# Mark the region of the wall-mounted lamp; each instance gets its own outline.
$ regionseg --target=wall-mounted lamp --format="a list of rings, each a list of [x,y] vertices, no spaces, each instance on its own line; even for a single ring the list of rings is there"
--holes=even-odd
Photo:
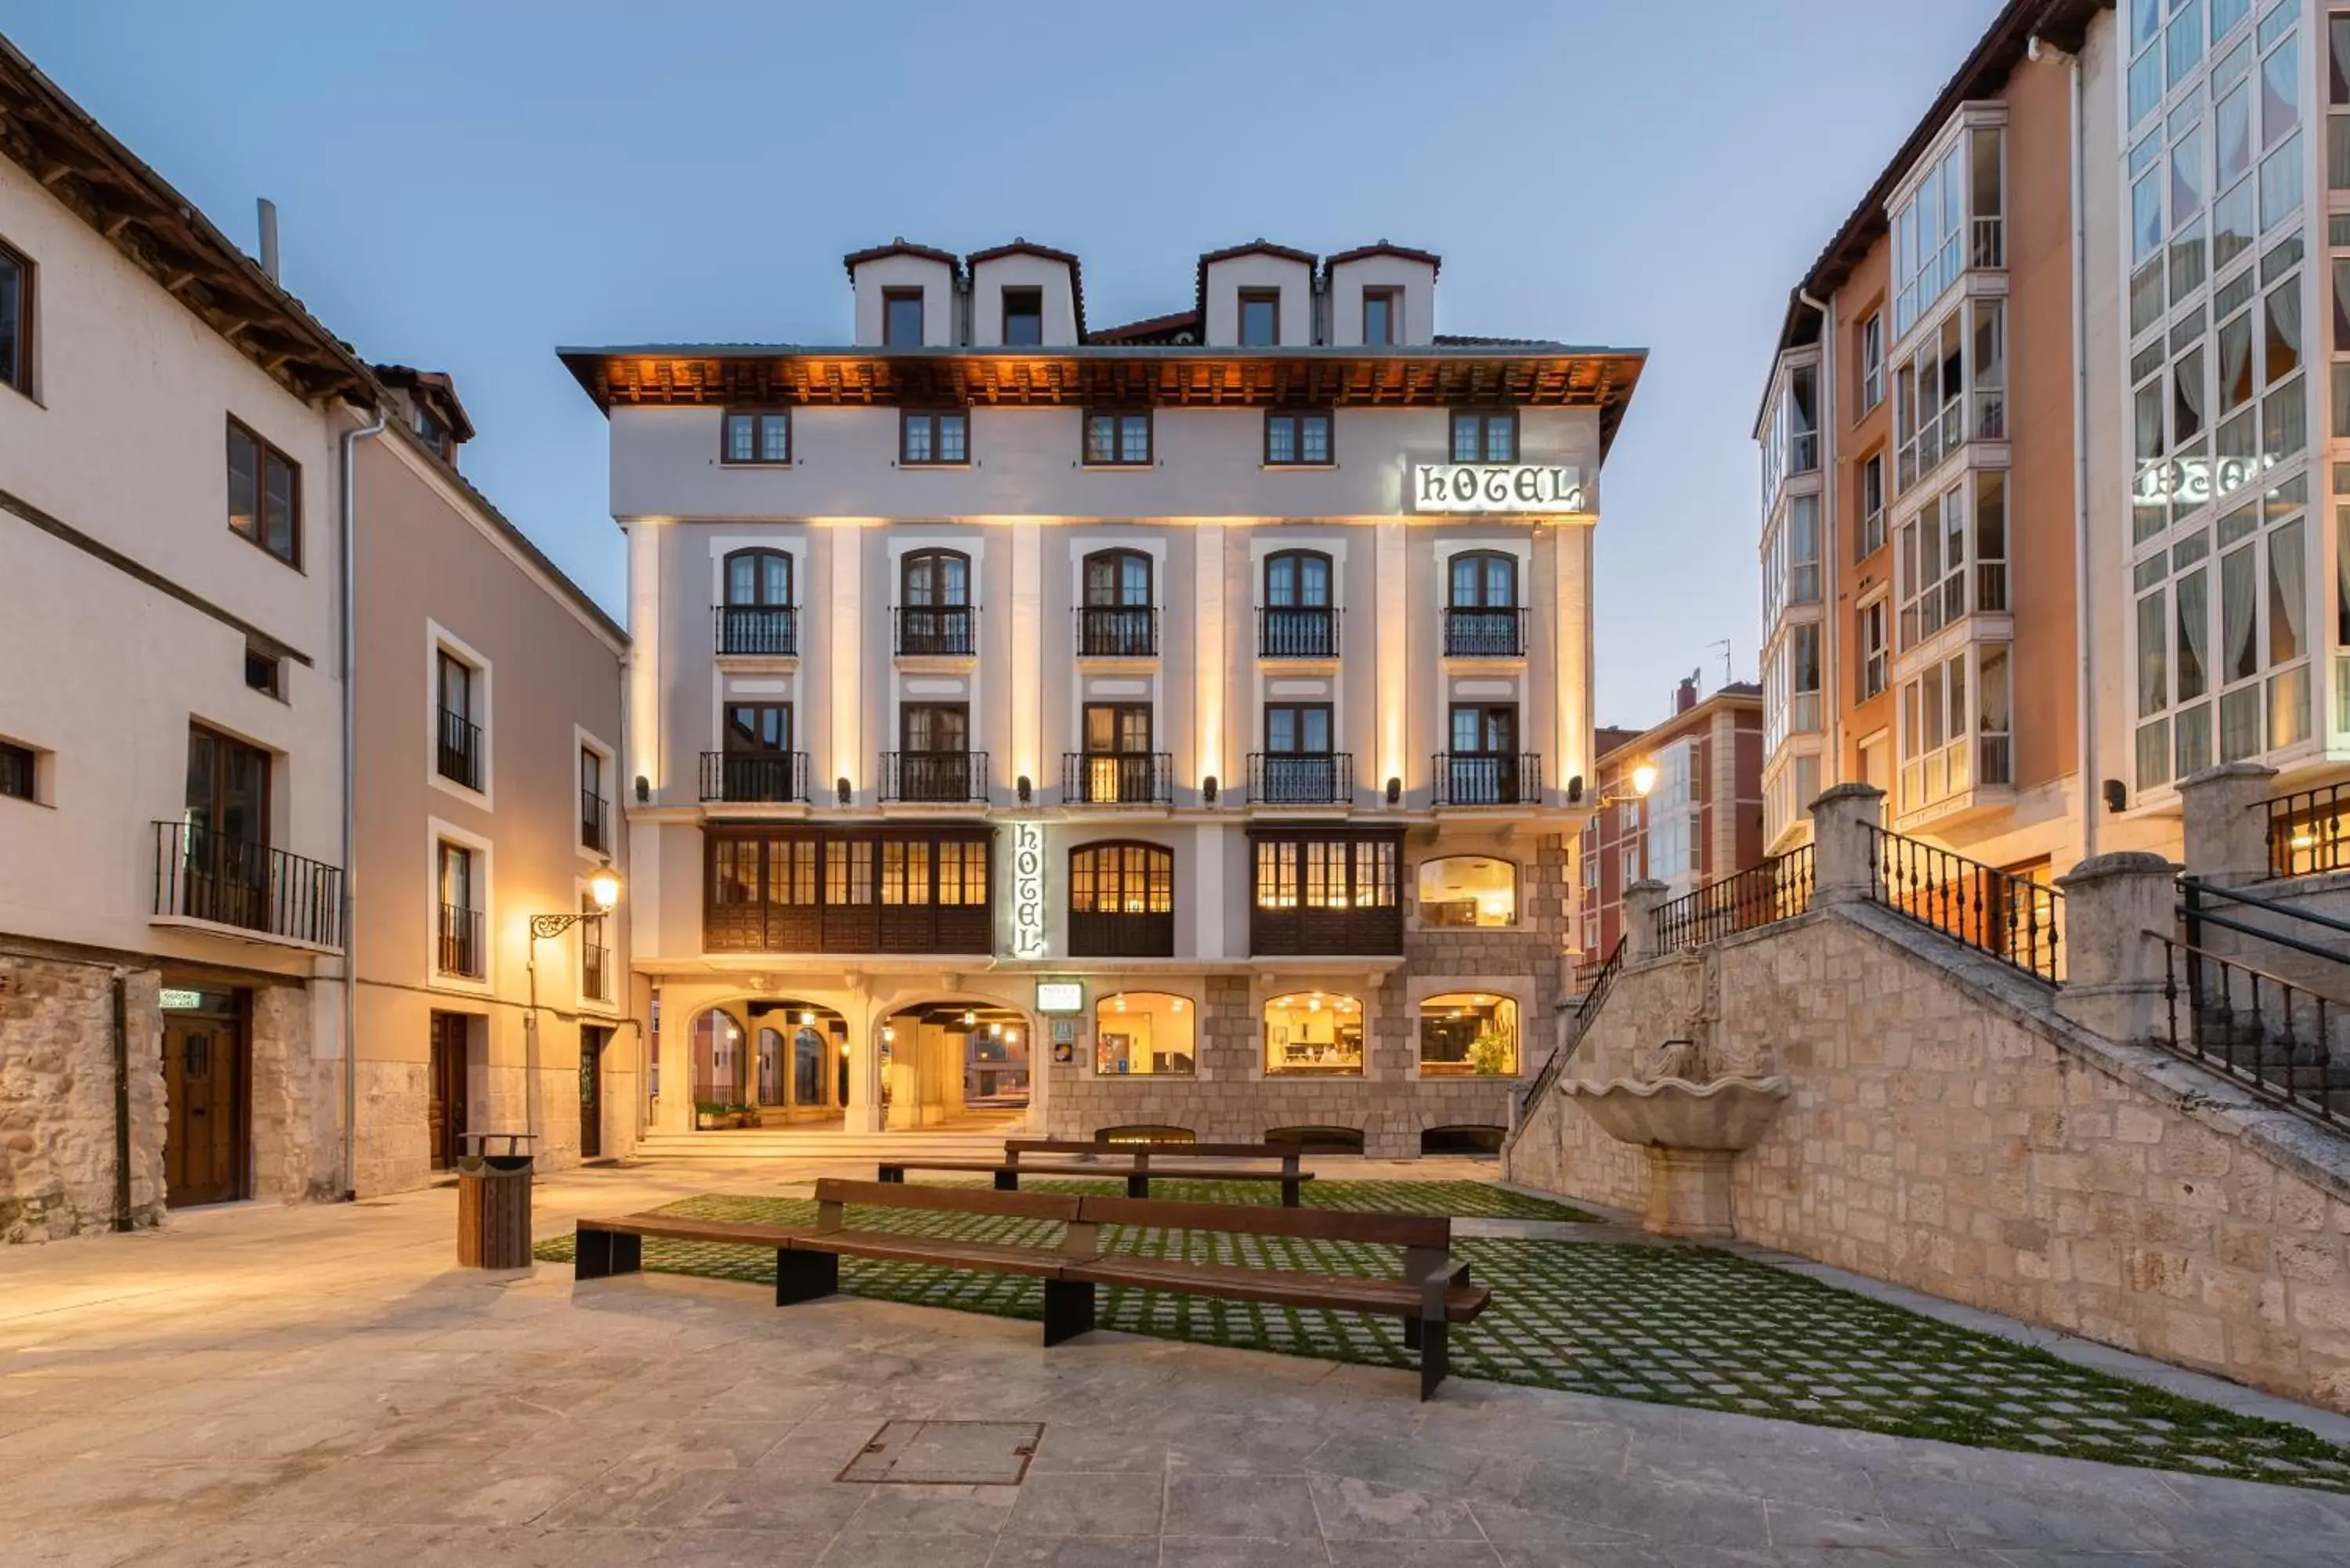
[[[1203,778],[1201,785],[1201,794],[1203,804],[1211,805],[1216,803],[1218,794],[1218,781],[1215,775],[1210,774]]]
[[[649,804],[650,793],[650,784],[648,776],[639,774],[636,776],[634,783],[635,800],[639,804]]]
[[[837,779],[835,788],[837,802],[840,806],[847,807],[852,804],[853,792],[850,781],[844,774]]]
[[[2127,790],[2122,780],[2108,778],[2102,783],[2102,794],[2105,805],[2109,814],[2122,814],[2127,807]]]
[[[1399,805],[1402,792],[1402,782],[1399,777],[1392,776],[1387,782],[1385,788],[1385,802],[1390,807]]]
[[[1024,806],[1032,805],[1035,787],[1029,775],[1022,774],[1017,778],[1015,785],[1018,803]]]
[[[1659,773],[1652,763],[1645,762],[1636,764],[1627,776],[1629,791],[1603,789],[1597,803],[1603,807],[1619,804],[1627,804],[1644,799],[1652,793]]]
[[[1570,776],[1566,785],[1566,803],[1571,805],[1580,803],[1585,788],[1585,776],[1579,773]]]

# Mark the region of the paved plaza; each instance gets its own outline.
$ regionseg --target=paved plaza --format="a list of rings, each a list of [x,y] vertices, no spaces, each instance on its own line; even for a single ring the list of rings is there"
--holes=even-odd
[[[543,1262],[528,1278],[463,1273],[451,1267],[453,1196],[444,1189],[340,1208],[237,1207],[177,1217],[170,1231],[16,1250],[0,1258],[0,1563],[18,1564],[1057,1564],[1066,1568],[1261,1564],[1721,1565],[2336,1564],[2350,1560],[2350,1499],[2324,1490],[2113,1466],[1456,1376],[1426,1406],[1400,1370],[1107,1333],[1045,1353],[1029,1322],[849,1297],[780,1312],[752,1284],[650,1273],[575,1288],[568,1268]],[[715,1192],[773,1192],[786,1172],[693,1167],[569,1173],[541,1184],[540,1227]]]

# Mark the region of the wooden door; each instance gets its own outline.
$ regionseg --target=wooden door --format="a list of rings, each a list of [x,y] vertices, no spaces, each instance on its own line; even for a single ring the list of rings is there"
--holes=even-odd
[[[245,1118],[244,1044],[240,1021],[231,1017],[187,1015],[166,1018],[162,1051],[168,1112],[165,1154],[167,1207],[234,1201],[244,1196]]]
[[[582,1159],[598,1158],[601,1154],[601,1125],[603,1109],[600,1089],[600,1055],[610,1033],[599,1027],[583,1026],[580,1033],[579,1088],[580,1117],[580,1148]]]
[[[431,1021],[431,1059],[429,1074],[428,1129],[431,1169],[454,1169],[461,1149],[461,1140],[468,1127],[467,1095],[468,1018],[459,1013],[433,1012]]]

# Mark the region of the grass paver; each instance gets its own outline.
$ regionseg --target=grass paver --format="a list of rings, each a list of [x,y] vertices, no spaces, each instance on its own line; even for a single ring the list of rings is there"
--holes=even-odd
[[[1487,1313],[1452,1335],[1455,1376],[1960,1443],[2350,1491],[2350,1454],[2294,1426],[2258,1419],[2062,1360],[2043,1350],[1950,1324],[1717,1249],[1623,1242],[1455,1239],[1455,1251],[1494,1294]],[[1404,1368],[1418,1365],[1395,1320],[1106,1287],[1097,1315],[1103,1327],[1161,1337]],[[1350,1243],[1106,1226],[1100,1241],[1107,1251],[1343,1274],[1392,1275],[1394,1250]],[[1040,1282],[851,1258],[841,1261],[842,1289],[860,1296],[1032,1320],[1044,1315]],[[1586,1218],[1569,1206],[1466,1182],[1314,1182],[1305,1189],[1310,1206],[1560,1220]],[[1011,1244],[1053,1244],[1058,1227],[1014,1218],[857,1209],[854,1224]],[[772,1283],[773,1251],[729,1245],[647,1240],[647,1270]],[[813,1223],[813,1200],[708,1194],[669,1204],[662,1212],[777,1223]],[[1252,1185],[1154,1180],[1154,1193],[1171,1199],[1263,1202]],[[1028,1183],[1040,1190],[1120,1192],[1121,1183],[1060,1180]],[[542,1261],[571,1262],[572,1237],[540,1242]]]

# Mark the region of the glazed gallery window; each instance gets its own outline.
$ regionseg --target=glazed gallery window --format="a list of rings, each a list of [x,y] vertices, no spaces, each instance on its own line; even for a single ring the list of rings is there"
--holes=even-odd
[[[1149,411],[1125,412],[1094,411],[1085,415],[1083,461],[1087,466],[1147,466],[1152,462],[1152,422]]]
[[[1791,367],[1769,410],[1763,444],[1763,492],[1768,504],[1783,479],[1795,474],[1817,471],[1819,459],[1817,366],[1806,363]]]
[[[1198,1019],[1195,1006],[1187,997],[1153,992],[1129,992],[1104,997],[1097,1003],[1095,1014],[1095,1069],[1097,1075],[1194,1075],[1196,1069]]]
[[[1822,587],[1821,556],[1821,498],[1815,493],[1792,495],[1769,529],[1763,545],[1765,621],[1773,623],[1789,605],[1819,603]]]
[[[1861,466],[1859,477],[1859,526],[1855,530],[1856,559],[1864,558],[1883,546],[1886,541],[1885,508],[1886,503],[1884,456],[1880,452],[1870,455]]]
[[[2002,135],[1999,127],[1977,127],[1962,133],[1929,170],[1913,192],[1893,213],[1895,304],[1893,336],[1900,338],[1969,268],[1997,268],[2003,265],[2002,204]]]
[[[2007,543],[2006,471],[1975,469],[1901,526],[1897,536],[1898,590],[1900,596],[1898,628],[1901,649],[1906,651],[1966,615],[2003,613],[2009,608]]]
[[[1267,1075],[1360,1075],[1364,1068],[1364,1010],[1359,999],[1343,994],[1309,992],[1272,997],[1263,1011]]]
[[[1068,949],[1074,957],[1173,957],[1173,854],[1166,846],[1140,842],[1117,842],[1079,846],[1070,853]]]
[[[1269,412],[1265,415],[1263,462],[1267,466],[1322,466],[1332,462],[1332,414],[1318,412]]]
[[[1301,831],[1262,831],[1253,835],[1251,946],[1259,954],[1305,953],[1376,954],[1399,951],[1402,935],[1399,895],[1400,838],[1398,835],[1352,836]]]
[[[1859,334],[1859,365],[1860,369],[1859,411],[1865,413],[1877,406],[1883,400],[1885,389],[1885,358],[1884,322],[1882,312],[1871,314],[1861,325]]]
[[[784,465],[791,462],[790,419],[788,411],[755,412],[729,411],[723,418],[721,459],[727,465]]]
[[[983,828],[711,829],[705,833],[704,948],[712,951],[986,953],[992,940],[989,846]]]
[[[1419,1058],[1422,1075],[1513,1075],[1518,1072],[1519,1050],[1518,1007],[1513,1000],[1487,993],[1462,992],[1432,996],[1423,1001],[1419,1007]]]
[[[2003,786],[2012,784],[2012,685],[2009,644],[1981,643],[1930,666],[1921,677],[1904,682],[1899,694],[1900,778],[1898,811],[1910,814],[1981,786]]]
[[[0,243],[0,381],[30,397],[33,389],[33,340],[34,265],[26,256]]]
[[[301,566],[301,543],[298,464],[233,418],[226,426],[227,519],[230,530],[287,565]]]
[[[1508,861],[1484,857],[1450,857],[1420,862],[1416,873],[1419,918],[1423,926],[1460,928],[1502,928],[1516,923],[1516,868]],[[1585,856],[1586,884],[1597,867],[1595,855]]]
[[[1857,610],[1856,645],[1858,657],[1856,700],[1866,701],[1883,691],[1887,684],[1888,656],[1887,622],[1888,602],[1881,597]]]
[[[1518,422],[1516,410],[1455,410],[1451,417],[1450,459],[1455,462],[1513,462],[1518,460]]]
[[[1898,492],[1903,494],[1970,441],[2006,441],[2004,303],[1995,298],[1980,298],[1957,304],[1924,337],[1913,355],[1898,368],[1895,388]]]
[[[901,413],[900,465],[933,465],[947,466],[969,463],[968,415],[960,411],[926,411],[908,410]]]

